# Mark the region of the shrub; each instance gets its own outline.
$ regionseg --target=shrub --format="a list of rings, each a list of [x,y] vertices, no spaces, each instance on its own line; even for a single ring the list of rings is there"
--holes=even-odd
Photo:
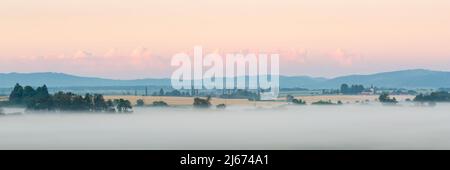
[[[300,105],[306,105],[306,102],[301,99],[295,99],[295,98],[291,100],[293,104]]]
[[[211,104],[210,102],[211,98],[209,95],[206,99],[198,98],[199,97],[194,98],[194,101],[193,106],[199,108],[208,108],[212,105]]]
[[[136,106],[141,107],[145,105],[145,103],[143,99],[138,99],[136,102]]]
[[[312,105],[340,105],[343,103],[340,101],[337,102],[339,103],[333,103],[331,100],[327,101],[319,100],[321,101],[313,102]]]
[[[216,108],[221,109],[225,109],[226,107],[226,105],[224,104],[220,104],[216,106]]]
[[[167,107],[168,105],[166,102],[162,101],[154,101],[153,104],[153,106],[158,107]]]
[[[394,96],[394,98],[390,98],[388,93],[384,93],[380,95],[379,98],[378,98],[381,103],[390,104],[394,104],[398,103],[398,102]]]

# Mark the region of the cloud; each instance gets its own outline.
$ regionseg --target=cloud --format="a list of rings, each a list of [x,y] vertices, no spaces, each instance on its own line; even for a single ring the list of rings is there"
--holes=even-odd
[[[354,64],[354,60],[356,60],[360,59],[360,55],[358,55],[354,53],[348,52],[340,48],[338,48],[333,51],[329,52],[328,56],[335,61],[341,66],[345,67],[349,67],[353,65]]]
[[[73,59],[80,60],[87,59],[89,59],[93,58],[93,54],[89,52],[83,51],[78,51],[73,55]]]
[[[279,50],[280,57],[283,63],[290,64],[302,64],[306,63],[308,52],[306,49],[302,48],[297,49],[291,48],[292,49],[283,50]]]
[[[150,49],[143,47],[138,47],[133,50],[122,52],[116,49],[111,49],[103,53],[98,54],[88,51],[82,50],[76,51],[71,54],[67,54],[39,56],[6,57],[0,57],[0,72],[62,72],[72,74],[107,77],[108,78],[142,78],[167,76],[171,73],[170,58],[151,53]]]

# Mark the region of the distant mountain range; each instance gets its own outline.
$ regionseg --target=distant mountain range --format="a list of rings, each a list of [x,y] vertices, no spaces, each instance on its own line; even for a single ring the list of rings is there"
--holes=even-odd
[[[339,88],[341,84],[345,83],[350,84],[361,84],[365,86],[372,86],[391,88],[450,88],[450,72],[426,70],[422,69],[415,69],[413,70],[406,70],[364,75],[350,75],[327,79],[328,78],[318,78],[306,76],[280,76],[280,84],[281,88],[292,88],[296,87],[313,89],[332,88]],[[50,87],[88,87],[111,86],[170,86],[170,79],[148,79],[126,80],[117,80],[100,78],[76,76],[60,73],[51,73],[48,72],[44,73],[0,73],[0,88],[6,88],[13,87],[16,82],[24,85],[39,86],[45,84]]]

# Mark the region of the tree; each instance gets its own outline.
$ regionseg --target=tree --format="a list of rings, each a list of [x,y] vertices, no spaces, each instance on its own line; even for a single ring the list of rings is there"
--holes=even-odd
[[[87,93],[83,96],[74,94],[70,92],[58,92],[53,95],[49,94],[48,89],[46,85],[36,88],[36,90],[29,86],[23,88],[17,83],[15,87],[9,96],[14,100],[10,104],[18,104],[25,105],[28,110],[46,110],[69,111],[77,111],[100,112],[104,111],[109,112],[116,112],[116,107],[122,112],[130,112],[129,108],[132,109],[130,101],[122,99],[113,100],[116,102],[114,102],[111,100],[105,101],[103,95],[99,94],[94,94],[94,95]]]
[[[414,99],[414,101],[419,102],[450,102],[450,93],[445,91],[439,91],[437,92],[433,92],[427,95],[421,94],[417,95]]]
[[[226,105],[224,104],[220,104],[215,107],[218,109],[225,109],[226,107]]]
[[[166,92],[165,95],[166,96],[182,96],[182,93],[181,92],[177,90],[174,90],[170,92]]]
[[[163,89],[161,87],[159,94],[159,96],[164,96],[164,94],[165,94]]]
[[[221,98],[227,98],[242,99],[255,100],[259,100],[259,95],[257,93],[246,90],[241,89],[237,89],[231,93],[225,94],[220,95]]]
[[[27,103],[27,107],[28,109],[37,110],[52,110],[53,108],[53,101],[51,96],[48,91],[48,89],[46,85],[41,86],[43,87],[38,87],[36,90],[36,94],[33,96],[29,103]]]
[[[388,93],[383,93],[378,97],[380,98],[378,98],[381,103],[388,103],[393,104],[398,103],[398,102],[394,96],[394,98],[390,98]]]
[[[107,109],[105,110],[108,112],[116,112],[116,110],[114,106],[114,102],[110,99],[109,98],[106,102]]]
[[[291,95],[287,95],[286,97],[286,101],[289,103],[293,101],[295,98]]]
[[[60,92],[62,91],[55,93],[53,96],[53,101],[55,109],[59,109],[61,111],[67,111],[72,110],[71,106],[73,105],[73,99],[75,95],[74,94],[69,92],[68,93]]]
[[[349,86],[346,84],[342,84],[340,88],[341,93],[344,94],[348,94],[349,90]]]
[[[32,96],[36,95],[36,91],[30,86],[25,86],[23,92],[23,97],[34,97]]]
[[[141,107],[145,105],[145,103],[143,99],[139,99],[135,102],[138,103],[135,105]]]
[[[22,100],[23,103],[30,103],[35,95],[36,95],[37,92],[30,86],[25,86],[23,91]]]
[[[306,105],[306,101],[304,101],[301,99],[294,99],[296,98],[292,99],[292,103],[298,105]]]
[[[94,109],[94,105],[93,96],[91,94],[87,93],[86,93],[84,98],[84,102],[85,106],[88,111],[92,111]]]
[[[9,100],[11,103],[12,104],[22,104],[23,91],[23,87],[19,84],[17,83],[14,88],[12,92],[11,92],[9,96]]]
[[[313,101],[312,105],[342,105],[342,103],[343,102],[339,101],[336,103],[334,103],[330,100],[327,101],[321,100],[320,101],[314,102]]]
[[[118,99],[117,101],[116,99],[117,104],[116,107],[118,112],[131,112],[127,109],[132,109],[131,102],[127,100],[122,99]]]
[[[85,105],[85,101],[82,96],[76,95],[75,95],[72,100],[73,100],[72,104],[70,106],[70,110],[75,111],[86,111],[88,110],[88,106]]]
[[[154,101],[153,104],[153,106],[158,107],[167,107],[168,105],[166,102],[162,101]]]
[[[106,111],[108,107],[107,103],[106,103],[104,98],[103,95],[99,94],[94,94],[93,104],[94,106],[94,111],[98,112],[101,111]]]
[[[211,106],[210,99],[211,101],[211,96],[209,96],[205,99],[199,98],[198,97],[194,98],[194,101],[193,106],[199,108],[209,108]]]
[[[342,94],[359,94],[365,90],[364,86],[362,85],[351,85],[351,87],[348,87],[350,86],[346,84],[342,84],[340,90]]]

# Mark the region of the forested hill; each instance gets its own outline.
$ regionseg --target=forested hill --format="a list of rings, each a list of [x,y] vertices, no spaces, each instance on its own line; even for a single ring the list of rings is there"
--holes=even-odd
[[[351,84],[361,84],[365,86],[369,86],[373,85],[378,87],[399,88],[450,88],[450,72],[425,70],[423,69],[416,69],[414,70],[407,70],[388,72],[366,75],[351,75],[338,77],[329,79],[325,78],[317,78],[306,76],[280,76],[280,84],[281,88],[291,88],[295,87],[312,89],[327,88],[339,88],[340,85],[344,83]],[[25,84],[33,86],[40,86],[44,84],[50,87],[82,87],[87,86],[91,87],[112,86],[170,86],[170,79],[148,79],[126,80],[118,80],[90,77],[83,77],[60,73],[0,73],[0,88],[12,88],[16,83]]]

